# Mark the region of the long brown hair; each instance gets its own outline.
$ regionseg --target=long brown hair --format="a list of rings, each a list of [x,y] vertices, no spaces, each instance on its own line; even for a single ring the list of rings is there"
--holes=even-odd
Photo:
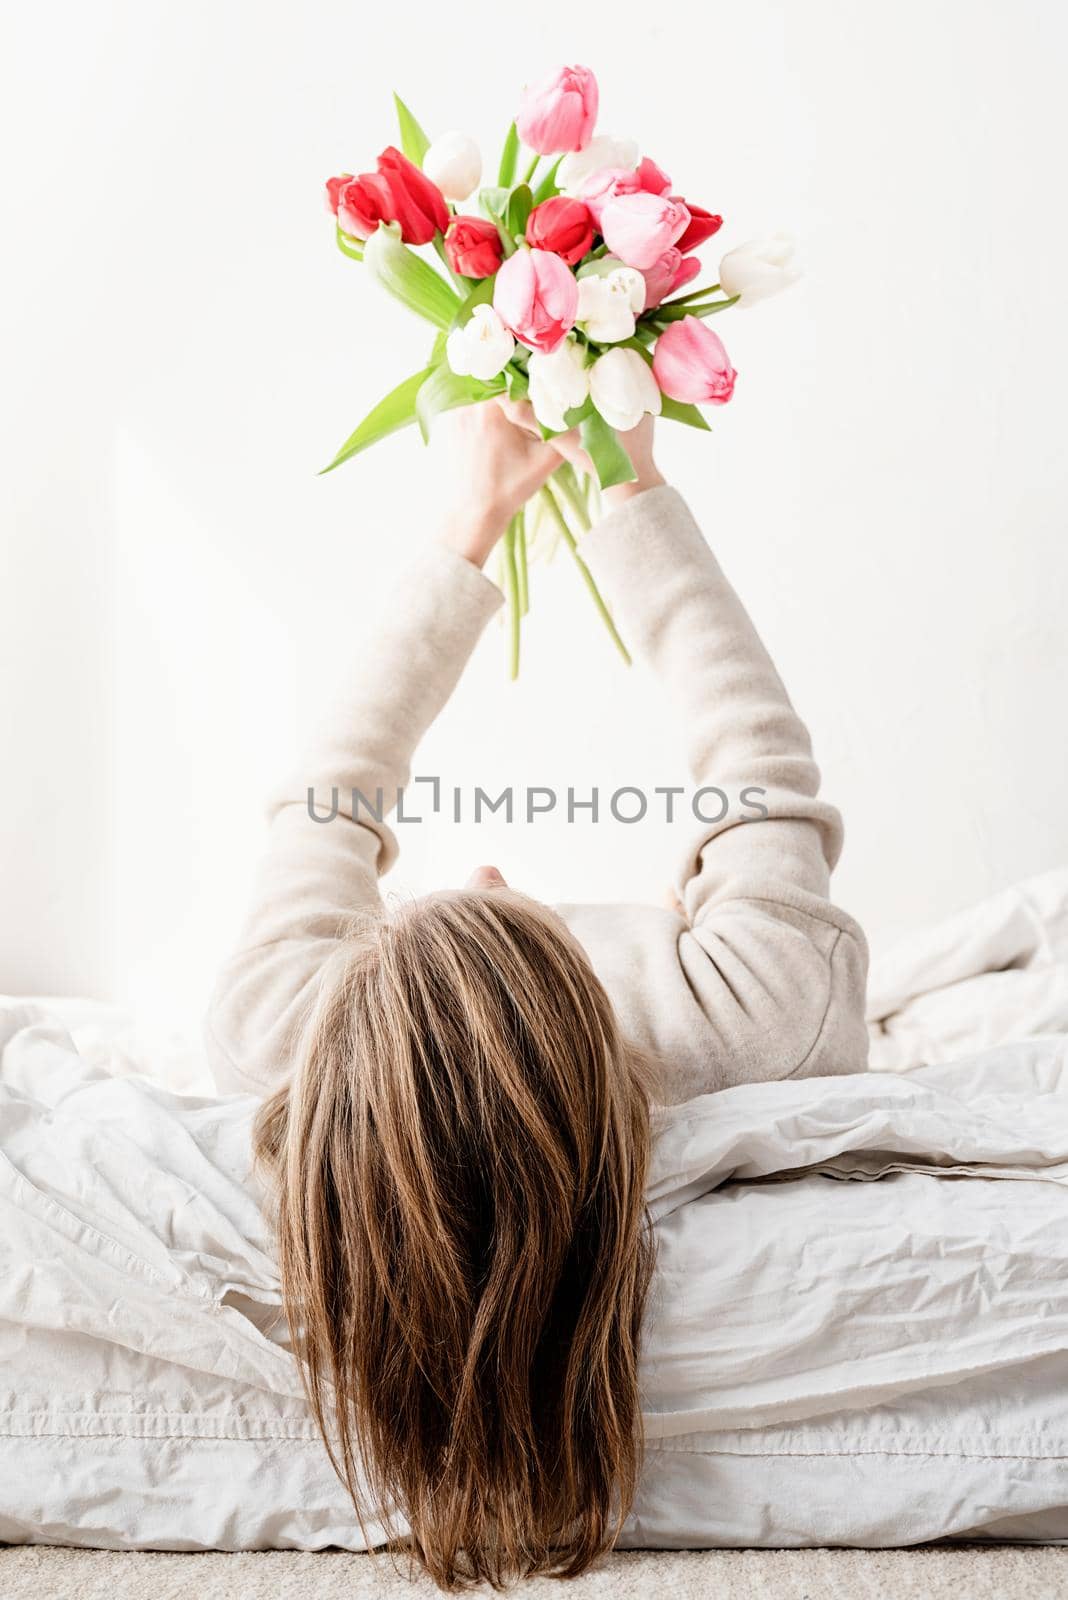
[[[649,1141],[649,1100],[644,1069],[622,1039],[611,1005],[584,954],[552,912],[510,890],[437,894],[367,923],[344,944],[327,976],[293,1083],[263,1106],[255,1145],[276,1178],[282,1295],[314,1416],[362,1524],[369,1510],[392,1531],[399,1513],[411,1531],[393,1545],[409,1548],[443,1589],[486,1580],[496,1587],[536,1573],[575,1577],[614,1542],[632,1503],[642,1456],[637,1353],[653,1254],[643,1201]]]

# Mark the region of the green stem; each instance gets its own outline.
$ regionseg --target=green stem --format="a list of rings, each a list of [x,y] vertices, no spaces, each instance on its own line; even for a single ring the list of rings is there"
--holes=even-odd
[[[608,609],[586,564],[581,557],[575,538],[550,485],[546,484],[539,491],[542,500],[556,524],[561,536],[567,545],[583,579],[612,639],[626,663],[631,665],[631,657],[617,631]]]
[[[518,587],[518,573],[516,559],[516,533],[514,518],[509,524],[504,536],[505,575],[509,617],[509,675],[513,681],[518,677],[520,650],[520,624],[521,616]]]
[[[520,182],[530,185],[540,161],[540,154],[534,154],[533,158],[528,167]]]
[[[453,271],[446,253],[443,234],[439,231],[435,233],[433,242],[435,250],[446,267],[452,282],[459,293],[462,300],[466,300],[471,288],[469,281]]]
[[[585,502],[574,476],[574,470],[568,463],[565,468],[558,470],[555,476],[576,518],[583,533],[589,532],[591,525]]]
[[[681,305],[719,291],[720,285],[716,283],[667,300],[661,303],[668,305]]]
[[[339,248],[348,258],[363,262],[363,248],[361,242],[344,233],[339,224],[336,224],[336,240]]]
[[[521,614],[525,616],[529,610],[528,557],[525,510],[521,508],[515,518],[518,589],[518,595]]]

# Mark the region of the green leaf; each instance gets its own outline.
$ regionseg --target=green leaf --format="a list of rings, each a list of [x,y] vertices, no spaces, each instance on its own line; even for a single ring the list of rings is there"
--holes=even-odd
[[[690,313],[698,317],[703,318],[713,315],[738,303],[742,296],[738,295],[731,298],[702,305],[690,307]]]
[[[555,179],[563,157],[561,156],[553,164],[538,184],[533,194],[533,205],[538,205],[558,192]]]
[[[530,188],[524,183],[513,189],[509,199],[504,219],[506,228],[514,238],[523,234],[533,205],[533,198]]]
[[[431,369],[427,367],[406,379],[380,401],[368,414],[340,448],[331,462],[319,474],[325,474],[390,434],[412,424],[416,419],[416,398]]]
[[[633,481],[637,476],[624,446],[618,435],[595,410],[579,425],[582,443],[594,466],[600,487],[604,489],[617,484]]]
[[[619,342],[622,348],[632,349],[639,354],[648,366],[653,366],[653,357],[650,351],[645,347],[645,343],[639,337],[640,330],[636,330],[634,338]]]
[[[498,221],[503,215],[507,206],[510,193],[510,187],[503,185],[496,186],[486,186],[479,190],[478,202],[484,216],[493,221]]]
[[[417,166],[421,168],[424,156],[429,147],[430,141],[415,117],[398,95],[394,92],[394,99],[403,153]]]
[[[491,276],[476,282],[459,307],[453,319],[452,328],[462,327],[468,322],[476,306],[492,302],[496,276]]]
[[[496,225],[505,257],[515,254],[516,245],[513,235],[506,223],[505,216],[508,211],[512,190],[499,186],[481,189],[479,196],[479,204],[484,216]]]
[[[710,425],[696,405],[678,402],[663,394],[661,400],[661,417],[667,420],[672,420],[703,431],[711,431]]]
[[[587,396],[586,400],[579,406],[570,409],[564,413],[564,419],[568,430],[579,426],[589,417],[595,413],[591,398]]]
[[[527,373],[520,368],[515,367],[510,364],[505,370],[507,390],[510,399],[517,402],[526,399],[529,391],[529,382]]]
[[[516,124],[513,120],[510,126],[503,145],[499,166],[497,182],[499,186],[506,188],[513,184],[519,148],[519,141]]]
[[[688,316],[703,317],[713,315],[738,303],[740,296],[711,302],[703,305],[666,302],[648,313],[653,321],[663,324],[667,324],[681,320]]]
[[[660,331],[652,321],[641,320],[637,323],[633,341],[628,341],[629,347],[638,348],[640,353],[644,353],[646,347],[654,342]]]
[[[364,256],[363,243],[352,236],[347,234],[341,229],[340,224],[336,224],[336,241],[339,248],[347,257],[361,262]]]
[[[467,280],[457,273],[453,271],[448,258],[448,253],[445,247],[444,238],[442,232],[436,232],[433,241],[433,247],[446,269],[450,281],[461,296],[466,295],[467,291]]]
[[[365,265],[384,287],[410,309],[442,329],[449,330],[461,303],[459,297],[428,263],[403,244],[397,223],[379,224],[366,243],[364,253]]]
[[[446,411],[489,399],[503,392],[505,385],[503,377],[484,383],[471,377],[455,374],[446,362],[426,373],[415,401],[415,414],[424,442],[428,441],[432,422],[435,417]]]

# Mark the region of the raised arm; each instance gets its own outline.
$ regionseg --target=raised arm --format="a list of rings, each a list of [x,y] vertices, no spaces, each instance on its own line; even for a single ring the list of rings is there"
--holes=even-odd
[[[501,603],[501,592],[480,570],[511,516],[559,463],[558,455],[508,422],[496,406],[479,405],[446,420],[436,444],[437,469],[445,480],[439,536],[423,553],[400,591],[386,599],[377,631],[357,642],[350,682],[335,699],[323,728],[271,802],[267,844],[238,946],[219,975],[205,1024],[210,1062],[219,1088],[267,1093],[287,1075],[325,964],[358,915],[379,905],[378,878],[397,858],[397,842],[386,820],[409,776],[415,747],[450,696],[486,623]],[[316,821],[309,807],[308,790],[314,790],[314,812],[330,821]]]
[[[808,735],[750,619],[677,491],[663,483],[651,460],[651,429],[632,439],[640,480],[610,496],[611,512],[583,544],[585,556],[612,604],[627,643],[655,672],[682,720],[694,788],[713,786],[726,794],[730,807],[721,819],[702,825],[683,864],[678,887],[683,916],[681,927],[662,930],[683,980],[680,1007],[689,1014],[696,999],[703,1021],[701,1050],[709,1057],[707,1079],[691,1078],[687,1092],[753,1078],[859,1070],[865,1065],[867,1041],[863,1013],[867,945],[857,923],[829,901],[830,874],[842,847],[842,822],[836,809],[818,797],[819,777]],[[634,1027],[662,1053],[681,1040],[683,1030],[654,1018],[648,1028]],[[704,814],[715,817],[723,806],[711,795],[704,800]]]

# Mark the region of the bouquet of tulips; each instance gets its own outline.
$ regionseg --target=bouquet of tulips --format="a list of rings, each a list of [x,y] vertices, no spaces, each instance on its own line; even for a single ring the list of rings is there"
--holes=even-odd
[[[502,543],[502,581],[509,600],[511,673],[518,671],[521,620],[528,607],[527,552],[536,515],[547,518],[568,548],[624,660],[629,658],[579,549],[598,490],[635,477],[621,435],[648,413],[707,430],[700,406],[725,404],[732,396],[737,374],[708,319],[741,301],[748,304],[793,281],[789,242],[780,236],[739,246],[720,259],[717,283],[689,290],[702,268],[695,252],[721,229],[722,217],[675,194],[669,176],[632,141],[595,133],[599,87],[589,68],[560,67],[524,93],[503,145],[495,184],[483,186],[479,147],[469,135],[449,131],[431,142],[405,104],[395,96],[402,150],[390,146],[379,155],[376,172],[330,178],[326,187],[340,249],[438,330],[424,367],[404,380],[376,405],[337,453],[327,472],[396,430],[415,423],[426,440],[433,420],[442,411],[502,396],[529,401],[544,437],[577,427],[597,482],[566,462],[510,526]],[[417,252],[430,245],[442,264]]]

